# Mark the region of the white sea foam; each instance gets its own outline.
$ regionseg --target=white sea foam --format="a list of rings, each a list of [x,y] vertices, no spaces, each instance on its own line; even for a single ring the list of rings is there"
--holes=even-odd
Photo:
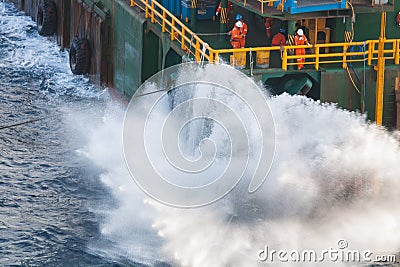
[[[179,266],[257,266],[261,264],[257,256],[258,251],[267,245],[272,249],[314,249],[318,251],[337,247],[337,240],[344,239],[349,243],[349,249],[367,249],[377,253],[397,253],[400,249],[400,212],[398,204],[400,200],[399,190],[400,186],[400,154],[399,145],[395,135],[372,124],[366,123],[364,116],[336,108],[334,105],[322,104],[300,96],[290,96],[285,94],[268,100],[275,119],[277,148],[275,160],[267,180],[255,194],[250,194],[238,187],[222,200],[212,205],[196,209],[180,209],[169,207],[148,199],[136,186],[130,177],[124,164],[121,141],[123,108],[105,112],[104,122],[90,128],[89,142],[85,149],[89,157],[105,170],[100,179],[110,188],[118,202],[118,208],[106,212],[106,218],[102,226],[102,235],[116,243],[119,253],[132,259],[150,263],[158,260],[171,262]],[[327,266],[333,264],[328,261]]]
[[[399,203],[400,167],[395,163],[400,161],[399,145],[397,140],[389,133],[373,125],[366,124],[361,116],[338,109],[332,105],[324,105],[299,96],[282,95],[269,100],[274,115],[277,129],[277,148],[275,162],[265,184],[253,196],[236,190],[222,202],[196,210],[183,210],[168,208],[152,201],[159,214],[156,220],[156,228],[163,233],[165,254],[174,255],[178,265],[199,266],[259,266],[257,251],[267,246],[271,249],[298,250],[313,249],[320,252],[330,248],[337,249],[337,241],[344,238],[349,244],[349,249],[369,250],[375,253],[397,253],[400,247]],[[324,263],[329,266],[333,264],[328,260]]]
[[[28,71],[42,78],[42,92],[50,97],[55,97],[67,95],[71,95],[83,97],[98,97],[101,92],[99,88],[90,83],[87,76],[79,75],[72,75],[69,67],[68,54],[67,50],[62,51],[55,41],[54,37],[43,37],[38,34],[36,28],[36,24],[30,17],[23,15],[23,11],[18,11],[10,2],[0,2],[0,26],[1,38],[0,42],[6,42],[8,48],[1,51],[0,64],[0,68],[17,69],[23,71]]]

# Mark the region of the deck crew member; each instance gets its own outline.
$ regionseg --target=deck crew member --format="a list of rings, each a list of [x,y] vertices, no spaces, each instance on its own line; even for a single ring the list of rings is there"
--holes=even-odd
[[[271,45],[274,46],[280,46],[280,51],[278,51],[274,50],[270,52],[270,67],[273,68],[281,68],[282,64],[282,57],[281,53],[283,52],[283,48],[286,44],[286,35],[285,37],[286,30],[283,28],[281,28],[277,34],[276,33],[272,39]]]
[[[284,28],[281,28],[277,34],[276,33],[272,39],[271,45],[274,46],[281,46],[281,47],[286,45],[286,39],[285,35],[286,31]]]
[[[309,36],[309,29],[304,25],[306,21],[304,20],[306,19],[302,19],[302,20],[297,21],[295,25],[295,30],[296,28],[295,32],[297,32],[298,29],[302,29],[305,36],[307,39]]]
[[[294,39],[295,39],[295,45],[310,45],[302,29],[298,29],[297,32],[297,33]],[[304,66],[305,58],[299,58],[297,59],[298,65],[297,64],[298,70],[301,70]],[[306,53],[305,48],[296,48],[295,51],[296,55],[305,55]]]
[[[266,18],[265,20],[266,36],[268,40],[268,42],[271,40],[272,34],[273,18]]]
[[[228,33],[231,35],[231,39],[230,39],[232,47],[235,48],[244,48],[241,46],[245,41],[243,43],[243,39],[245,39],[242,32],[243,25],[241,21],[237,21],[234,26],[234,28]]]
[[[236,22],[239,21],[242,23],[242,33],[243,37],[242,39],[241,46],[242,48],[245,47],[246,38],[248,30],[248,27],[246,23],[245,23],[241,14],[237,14],[235,20]]]
[[[396,17],[396,25],[400,27],[400,11],[399,11]]]

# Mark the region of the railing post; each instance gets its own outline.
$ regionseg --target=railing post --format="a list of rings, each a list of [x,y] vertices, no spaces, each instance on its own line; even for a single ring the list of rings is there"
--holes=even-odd
[[[284,48],[282,58],[282,69],[286,71],[287,71],[287,50],[285,46]]]
[[[212,51],[210,49],[209,52],[209,61],[210,63],[214,63],[214,55]]]
[[[395,57],[395,64],[400,64],[400,40],[398,39],[396,40]]]
[[[342,67],[343,69],[347,69],[347,54],[346,56],[347,48],[348,47],[347,44],[344,44],[343,47],[343,54],[342,63]]]
[[[382,125],[383,117],[383,108],[384,100],[383,102],[384,80],[385,63],[384,54],[384,41],[382,37],[380,37],[378,52],[377,72],[376,91],[376,97],[375,114],[375,118],[376,122],[378,125]]]
[[[145,17],[146,19],[149,18],[149,12],[148,7],[149,3],[147,2],[150,0],[146,0],[145,11]]]
[[[182,27],[181,34],[181,48],[184,49],[185,47],[185,37],[184,39],[185,35],[185,29],[186,28]]]
[[[370,66],[372,63],[373,51],[374,45],[375,45],[373,41],[371,40],[372,41],[368,41],[368,65]]]
[[[320,50],[318,46],[315,46],[315,56],[316,54],[315,61],[315,66],[316,70],[319,70],[319,62]]]
[[[295,45],[296,27],[296,21],[294,20],[289,20],[288,23],[288,44],[289,46],[293,46]],[[285,49],[286,53],[286,57],[288,54],[295,54],[295,50],[293,48],[291,49]],[[285,70],[287,70],[289,61],[291,62],[295,62],[292,60],[287,60],[286,62],[286,66]],[[292,65],[288,68],[292,69],[295,67]]]
[[[166,22],[165,24],[166,18],[166,13],[164,9],[163,11],[163,15],[162,28],[162,32],[165,32],[166,31],[165,27],[166,29]]]
[[[175,19],[172,19],[171,30],[171,41],[174,41],[175,39]]]
[[[152,1],[151,6],[151,22],[154,23],[155,23],[155,19],[154,14],[155,14],[154,9],[154,1]]]
[[[376,71],[377,69],[376,92],[375,115],[375,120],[377,125],[382,125],[383,121],[383,117],[384,95],[384,87],[385,65],[384,48],[386,37],[385,39],[386,33],[385,35],[386,27],[386,12],[382,12],[381,23],[381,31],[379,39],[378,48],[378,57]]]
[[[261,14],[264,14],[264,1],[261,1]]]
[[[201,57],[200,53],[201,55],[200,48],[200,44],[199,40],[196,39],[195,48],[195,56],[196,62],[200,62]]]

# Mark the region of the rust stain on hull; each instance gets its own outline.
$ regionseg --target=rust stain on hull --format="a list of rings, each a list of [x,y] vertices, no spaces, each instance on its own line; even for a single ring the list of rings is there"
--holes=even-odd
[[[99,85],[106,85],[112,82],[109,69],[112,67],[110,63],[109,44],[109,28],[104,20],[94,12],[92,12],[92,6],[89,6],[81,1],[71,1],[70,39],[72,40],[74,37],[85,38],[89,40],[90,52],[90,61],[89,74],[92,81]]]
[[[61,47],[61,49],[69,48],[72,40],[75,36],[88,39],[90,47],[90,59],[89,76],[91,81],[98,85],[110,85],[112,82],[112,64],[110,34],[110,29],[105,20],[92,11],[92,6],[89,6],[80,0],[73,0],[69,1],[61,0],[54,0],[57,7],[57,27],[56,32],[53,37]],[[40,0],[11,0],[18,8],[22,10],[35,21]]]

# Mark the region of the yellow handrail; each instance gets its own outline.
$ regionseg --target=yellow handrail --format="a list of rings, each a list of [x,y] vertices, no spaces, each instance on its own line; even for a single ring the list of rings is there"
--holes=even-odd
[[[171,41],[178,41],[180,44],[180,48],[189,54],[193,55],[196,59],[196,61],[200,61],[200,55],[203,55],[205,59],[209,61],[213,61],[211,53],[209,49],[203,52],[203,47],[208,47],[208,45],[200,38],[169,11],[161,5],[161,4],[154,0],[134,0],[134,5],[140,8],[145,11],[145,18],[151,18],[151,22],[155,24],[159,24],[161,27],[161,31],[165,33],[169,33]]]
[[[343,69],[347,67],[347,63],[360,62],[366,61],[368,65],[374,64],[372,63],[377,60],[378,50],[376,46],[378,42],[377,40],[370,40],[363,42],[341,43],[318,44],[310,46],[305,45],[299,46],[285,46],[282,55],[282,69],[287,70],[289,66],[295,66],[302,64],[314,65],[315,69],[318,70],[321,64],[342,64]],[[400,64],[400,39],[392,39],[383,41],[388,45],[384,51],[385,59],[393,59],[395,64]],[[241,49],[223,49],[215,50],[211,49],[211,53],[216,53],[218,56],[222,54],[242,52],[250,52],[250,48],[243,48]],[[291,54],[291,51],[302,48],[307,49],[314,50],[314,52],[303,55],[299,55]],[[258,47],[254,48],[251,48],[251,51],[268,51],[279,50],[281,47]],[[347,51],[350,46],[360,46],[362,51]],[[325,53],[320,53],[320,51],[325,51],[325,48],[330,48],[333,52]],[[308,62],[300,63],[296,62],[301,58],[305,58]],[[365,52],[364,49],[364,44],[365,46]]]
[[[282,69],[287,70],[289,66],[296,66],[300,64],[314,65],[315,69],[318,70],[322,64],[342,64],[343,68],[347,68],[347,63],[367,61],[368,66],[378,59],[378,46],[379,40],[368,40],[364,42],[316,44],[312,46],[284,46],[282,53]],[[203,58],[211,63],[218,63],[220,60],[220,56],[224,54],[229,55],[233,53],[242,52],[248,53],[261,51],[265,52],[270,51],[278,51],[281,47],[263,47],[232,49],[213,49],[170,12],[155,0],[135,0],[134,4],[144,10],[146,18],[150,18],[152,23],[156,23],[160,25],[161,31],[170,35],[170,40],[180,42],[180,48],[188,54],[192,55],[198,63]],[[394,64],[400,64],[400,39],[384,39],[385,47],[383,53],[385,60],[394,60]],[[312,48],[313,52],[305,55],[295,55],[291,52],[303,48],[307,49]],[[365,51],[353,52],[347,50],[352,46],[359,46],[364,47],[365,44]],[[296,61],[302,57],[308,60],[301,64]],[[325,53],[320,53],[320,49],[325,52],[325,48],[329,48],[333,52]],[[260,2],[278,1],[276,0],[260,0]]]

